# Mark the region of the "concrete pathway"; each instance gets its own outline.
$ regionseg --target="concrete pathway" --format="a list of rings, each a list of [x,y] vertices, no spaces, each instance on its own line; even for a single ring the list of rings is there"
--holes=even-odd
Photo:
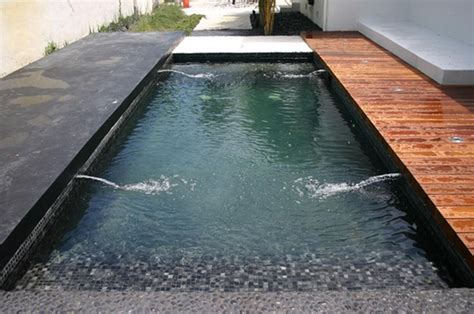
[[[185,13],[189,15],[194,14],[202,14],[206,16],[201,20],[194,30],[223,30],[227,29],[240,30],[252,29],[250,22],[249,16],[253,10],[257,10],[258,6],[256,4],[240,2],[236,3],[236,5],[232,5],[230,1],[209,2],[193,1],[189,9],[184,9]]]
[[[248,30],[252,29],[249,16],[254,9],[258,13],[258,6],[257,2],[251,3],[241,0],[237,0],[235,5],[231,5],[231,0],[217,0],[215,1],[192,1],[189,9],[184,9],[185,13],[189,15],[194,14],[203,14],[205,16],[196,27],[194,31],[211,30]],[[291,0],[277,0],[277,13],[281,7],[291,7]]]

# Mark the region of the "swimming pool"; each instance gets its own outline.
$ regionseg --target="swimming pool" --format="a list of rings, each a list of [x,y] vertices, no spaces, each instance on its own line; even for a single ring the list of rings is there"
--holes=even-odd
[[[232,64],[192,64],[174,65],[166,80],[160,81],[149,102],[135,116],[100,161],[93,173],[82,174],[75,179],[84,183],[79,198],[65,205],[65,217],[54,247],[42,250],[15,289],[161,290],[172,291],[307,291],[370,289],[393,287],[403,289],[420,288],[424,289],[448,287],[452,280],[434,258],[410,212],[409,206],[396,191],[402,180],[398,174],[387,174],[356,135],[355,125],[344,119],[338,100],[329,90],[313,64],[258,63]]]

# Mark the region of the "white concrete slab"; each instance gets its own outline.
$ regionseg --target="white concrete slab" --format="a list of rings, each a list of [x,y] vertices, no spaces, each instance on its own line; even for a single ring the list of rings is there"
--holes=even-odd
[[[397,21],[397,22],[373,19],[369,20],[363,20],[359,22],[359,31],[372,40],[393,53],[411,65],[415,67],[439,83],[447,85],[474,85],[474,46],[449,37],[440,35],[431,30],[407,21]]]
[[[198,36],[194,37],[188,37],[183,40],[173,52],[174,54],[225,53],[311,53],[312,51],[300,36],[251,36],[247,37],[243,36]]]

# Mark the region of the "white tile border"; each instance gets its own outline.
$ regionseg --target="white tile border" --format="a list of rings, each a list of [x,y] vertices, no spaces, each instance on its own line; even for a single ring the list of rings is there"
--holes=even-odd
[[[188,37],[183,40],[172,53],[179,54],[234,53],[311,53],[312,51],[300,36],[197,36],[193,37]]]

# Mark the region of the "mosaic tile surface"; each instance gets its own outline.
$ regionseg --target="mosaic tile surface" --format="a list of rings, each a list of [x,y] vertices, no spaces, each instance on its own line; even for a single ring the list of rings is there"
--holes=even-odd
[[[403,255],[378,254],[374,252],[361,259],[355,261],[350,255],[331,255],[319,257],[314,254],[295,256],[288,255],[284,258],[276,260],[254,258],[245,261],[236,257],[232,258],[203,258],[184,263],[149,263],[143,262],[129,263],[125,262],[105,263],[92,262],[90,258],[82,257],[57,263],[39,263],[32,266],[16,286],[16,290],[48,290],[137,291],[177,291],[181,292],[200,291],[241,292],[259,291],[264,292],[293,291],[333,291],[383,289],[394,287],[401,289],[434,289],[447,288],[448,284],[439,277],[436,266],[429,262],[423,264],[413,263]]]

